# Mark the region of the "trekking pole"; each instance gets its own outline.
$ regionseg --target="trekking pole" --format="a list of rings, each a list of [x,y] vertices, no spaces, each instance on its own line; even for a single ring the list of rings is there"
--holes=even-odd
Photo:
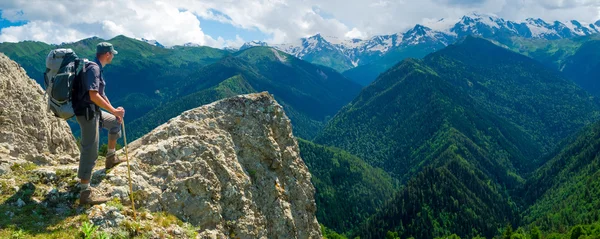
[[[130,192],[130,199],[132,204],[133,212],[133,217],[135,221],[137,221],[136,216],[135,201],[134,203],[132,184],[130,172],[130,167],[128,155],[128,150],[126,137],[126,133],[125,128],[124,119],[121,119],[121,121],[123,132],[125,148],[126,159],[127,163],[128,173],[129,182]]]

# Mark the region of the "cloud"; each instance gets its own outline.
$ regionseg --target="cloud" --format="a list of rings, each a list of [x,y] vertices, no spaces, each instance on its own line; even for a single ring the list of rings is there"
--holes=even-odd
[[[26,21],[26,25],[2,29],[0,33],[0,41],[38,40],[53,43],[78,40],[85,37],[96,36],[109,39],[119,34],[140,38],[155,39],[166,45],[183,44],[189,42],[216,47],[238,45],[244,37],[237,33],[236,39],[224,39],[219,36],[210,36],[210,29],[202,29],[202,21],[210,20],[232,25],[234,28],[263,32],[267,39],[245,39],[249,40],[265,40],[271,43],[288,43],[304,37],[319,33],[340,38],[369,37],[374,35],[404,32],[415,25],[433,21],[440,18],[457,19],[471,12],[491,13],[509,20],[521,21],[530,17],[543,19],[547,21],[565,21],[574,19],[589,23],[600,19],[600,0],[401,0],[202,0],[171,0],[159,1],[137,0],[76,0],[72,1],[48,0],[4,0],[0,2],[1,17],[13,21]]]
[[[349,31],[344,35],[346,38],[350,38],[352,39],[356,38],[361,39],[359,38],[364,38],[364,34],[357,29],[358,28],[353,28],[353,29]]]
[[[33,21],[21,26],[16,26],[5,28],[0,31],[0,42],[16,42],[24,40],[34,40],[52,43],[72,42],[87,37],[86,35],[74,29],[68,28],[52,22],[47,22]]]
[[[124,35],[137,38],[155,39],[166,45],[182,44],[191,42],[203,45],[220,46],[216,45],[217,41],[203,32],[198,17],[189,10],[181,10],[171,3],[158,1],[150,2],[139,0],[118,0],[114,1],[53,1],[38,1],[32,4],[24,4],[25,1],[2,2],[2,17],[11,21],[29,21],[26,25],[1,29],[0,41],[32,40],[56,43],[75,41],[85,37],[98,36],[104,38],[111,38],[117,35]]]
[[[585,23],[592,23],[599,19],[600,19],[600,0],[504,0],[505,2],[500,9],[495,9],[499,16],[516,20],[523,20],[530,17],[535,18],[541,18],[549,22],[557,20],[560,21],[578,20]]]
[[[485,0],[434,0],[434,2],[435,2],[447,5],[470,6],[479,6],[487,1]]]

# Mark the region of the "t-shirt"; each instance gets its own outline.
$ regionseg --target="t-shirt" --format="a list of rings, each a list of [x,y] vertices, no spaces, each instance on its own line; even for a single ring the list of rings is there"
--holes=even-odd
[[[105,82],[103,76],[103,71],[102,66],[96,58],[94,62],[88,62],[85,66],[86,73],[80,76],[78,83],[74,85],[75,93],[72,101],[74,110],[76,115],[85,115],[85,108],[89,107],[96,104],[91,101],[89,93],[90,90],[97,91],[101,96],[105,97]],[[96,105],[96,111],[98,108]]]

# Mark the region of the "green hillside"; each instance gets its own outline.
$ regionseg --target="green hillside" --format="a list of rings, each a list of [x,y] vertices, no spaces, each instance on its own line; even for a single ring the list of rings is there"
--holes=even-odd
[[[249,87],[241,87],[241,89],[252,89],[258,92],[267,91],[283,106],[294,126],[294,134],[299,137],[312,139],[323,126],[325,121],[331,117],[344,105],[351,101],[359,92],[360,86],[345,78],[334,70],[330,68],[314,65],[268,47],[252,47],[234,55],[226,57],[213,64],[206,66],[191,74],[184,80],[173,83],[173,87],[162,91],[169,99],[167,103],[150,112],[135,124],[145,127],[141,130],[134,129],[134,135],[141,135],[184,111],[211,102],[208,100],[217,100],[228,96],[223,94],[210,94],[205,91],[217,86],[227,79],[236,76],[242,77]],[[205,100],[190,100],[187,96],[196,99],[202,98]]]

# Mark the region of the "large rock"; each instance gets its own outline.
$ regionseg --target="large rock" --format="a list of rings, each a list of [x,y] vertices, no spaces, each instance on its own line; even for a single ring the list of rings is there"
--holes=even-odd
[[[232,236],[236,238],[321,238],[320,228],[315,216],[316,206],[314,199],[315,190],[310,181],[311,176],[299,153],[297,141],[293,136],[290,121],[279,104],[267,93],[244,95],[226,99],[188,111],[160,126],[148,134],[129,145],[135,204],[153,211],[166,211],[201,228],[200,238],[223,238]],[[109,173],[100,188],[110,191],[124,202],[128,202],[127,165],[121,164]]]
[[[40,164],[56,164],[75,157],[80,153],[69,127],[65,120],[54,117],[47,108],[46,99],[44,95],[44,91],[41,86],[27,76],[23,68],[0,52],[0,164],[8,163],[25,160]]]

